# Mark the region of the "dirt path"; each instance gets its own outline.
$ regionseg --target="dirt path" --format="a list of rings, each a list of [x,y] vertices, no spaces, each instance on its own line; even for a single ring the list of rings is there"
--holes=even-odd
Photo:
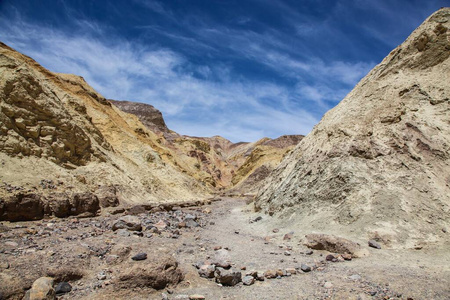
[[[189,299],[189,295],[199,294],[208,299],[427,299],[450,299],[450,252],[447,247],[413,250],[367,249],[371,252],[369,257],[342,262],[326,262],[325,257],[330,253],[315,250],[311,255],[301,241],[306,233],[299,228],[283,227],[281,222],[268,216],[254,213],[244,200],[227,198],[201,207],[186,208],[169,212],[138,213],[137,217],[144,227],[143,232],[113,231],[112,226],[122,215],[110,215],[89,219],[57,219],[18,223],[5,223],[0,226],[0,288],[4,298],[10,295],[10,299],[20,299],[24,289],[28,289],[34,280],[47,274],[49,269],[82,276],[67,279],[73,290],[58,299]],[[256,282],[248,287],[240,283],[231,287],[220,286],[212,279],[200,278],[195,263],[214,260],[218,247],[229,249],[228,254],[233,268],[240,270],[244,277],[247,272],[297,268],[297,274]],[[174,257],[184,274],[184,280],[175,287],[156,291],[142,283],[139,269]],[[191,228],[179,227],[176,218],[186,218],[193,215],[201,226]],[[136,262],[130,258],[141,251],[147,253],[149,259]],[[169,226],[158,231],[155,227],[161,219]],[[299,269],[302,263],[309,266],[314,270],[305,273]],[[129,274],[129,279],[121,281],[124,274]],[[287,233],[291,233],[291,239],[283,239]],[[157,276],[151,272],[142,276]]]
[[[450,252],[446,247],[432,251],[427,249],[398,251],[384,249],[380,250],[368,248],[371,253],[369,257],[343,262],[324,262],[328,251],[316,251],[311,255],[304,254],[309,250],[300,241],[304,235],[300,233],[301,229],[279,227],[280,223],[268,216],[253,213],[243,200],[226,199],[214,205],[212,219],[215,224],[201,231],[199,245],[205,245],[206,251],[196,253],[195,258],[199,260],[214,256],[214,246],[228,247],[234,264],[238,268],[246,266],[246,271],[263,271],[274,269],[298,268],[302,263],[312,267],[316,266],[320,268],[308,273],[301,272],[293,276],[256,282],[253,286],[221,287],[205,279],[196,279],[195,270],[190,270],[194,283],[191,289],[179,292],[202,294],[209,299],[364,299],[381,299],[385,297],[421,299],[448,299],[450,295]],[[293,232],[291,240],[283,240],[285,234]],[[250,220],[255,220],[259,215],[263,218],[258,222],[250,223]],[[331,283],[332,287],[324,286],[326,282]],[[270,242],[266,242],[266,237],[271,237]],[[285,251],[289,251],[290,255],[286,256]],[[272,231],[278,229],[277,234]]]

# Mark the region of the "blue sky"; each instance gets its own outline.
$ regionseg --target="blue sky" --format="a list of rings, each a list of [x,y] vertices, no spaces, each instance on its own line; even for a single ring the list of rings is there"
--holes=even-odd
[[[327,110],[335,106],[371,68],[377,64],[432,13],[441,7],[449,5],[449,1],[417,0],[372,0],[312,1],[251,0],[229,1],[198,0],[156,1],[130,0],[124,1],[88,0],[0,0],[0,40],[19,51],[30,56],[52,71],[82,75],[86,81],[107,98],[148,103],[162,111],[169,128],[183,134],[198,136],[221,135],[233,141],[254,141],[265,136],[275,138],[284,134],[307,134]]]

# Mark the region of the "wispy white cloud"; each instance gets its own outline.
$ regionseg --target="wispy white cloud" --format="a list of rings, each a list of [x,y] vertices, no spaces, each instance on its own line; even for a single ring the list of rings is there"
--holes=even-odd
[[[168,49],[155,46],[151,47],[117,38],[108,41],[102,40],[86,33],[82,35],[72,34],[50,28],[41,27],[21,21],[20,23],[1,24],[8,27],[0,33],[1,40],[34,58],[52,71],[78,74],[82,76],[95,88],[108,98],[125,99],[146,102],[155,106],[163,111],[171,128],[185,134],[201,136],[222,135],[235,141],[242,140],[255,140],[265,136],[275,137],[285,133],[307,133],[318,120],[309,112],[289,106],[290,88],[272,83],[230,78],[226,68],[220,68],[220,72],[209,66],[196,66],[197,70],[203,74],[206,79],[199,79],[186,70],[190,69],[189,62],[181,54]],[[222,79],[218,81],[206,80],[211,73],[217,71]],[[85,30],[98,30],[87,23],[79,22],[77,26],[85,26]],[[276,110],[273,105],[280,105]]]

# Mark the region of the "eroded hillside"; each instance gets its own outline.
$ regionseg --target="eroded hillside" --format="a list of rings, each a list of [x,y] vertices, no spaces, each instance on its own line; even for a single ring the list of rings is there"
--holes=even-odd
[[[181,135],[168,129],[161,113],[151,105],[127,101],[119,101],[109,100],[124,112],[136,115],[145,126],[159,135],[159,143],[172,150],[175,154],[172,159],[176,165],[189,175],[218,191],[236,194],[254,194],[258,189],[262,180],[279,164],[283,156],[295,146],[304,136],[298,135],[283,136],[276,139],[264,138],[258,141],[250,143],[245,142],[234,143],[220,136],[208,137],[196,137]]]
[[[52,73],[31,59],[15,51],[4,44],[0,44],[0,158],[2,165],[0,195],[2,199],[0,210],[3,219],[20,220],[42,218],[44,214],[62,216],[85,214],[95,215],[101,207],[170,202],[195,201],[208,198],[214,193],[237,186],[263,164],[271,170],[299,139],[291,138],[281,145],[268,145],[266,139],[253,143],[233,143],[219,136],[208,138],[182,136],[168,129],[160,112],[150,105],[137,103],[107,100],[86,83],[83,78],[73,75]],[[252,166],[247,157],[254,157],[253,150],[257,151],[259,157]],[[18,215],[7,216],[17,210],[25,212]],[[254,193],[260,181],[252,185]],[[235,193],[247,192],[234,188]],[[265,143],[262,155],[260,147]],[[243,163],[247,167],[242,170]]]
[[[157,135],[148,129],[134,116],[123,113],[96,92],[79,76],[53,73],[43,68],[32,59],[17,52],[2,43],[0,49],[0,113],[1,125],[0,158],[2,165],[1,179],[3,183],[0,192],[6,203],[11,203],[23,201],[33,203],[33,209],[38,216],[52,199],[70,201],[69,207],[76,205],[75,195],[88,192],[90,200],[107,195],[116,198],[114,206],[119,201],[127,204],[158,201],[185,201],[207,197],[211,190],[193,178],[183,173],[171,161],[172,151],[159,144]],[[2,213],[14,209],[6,204],[2,204]],[[49,207],[45,213],[56,213]]]
[[[450,103],[450,8],[443,8],[434,14],[412,33],[404,43],[395,49],[358,84],[337,107],[328,112],[314,129],[285,159],[268,180],[256,199],[256,207],[274,215],[289,216],[299,222],[299,226],[325,232],[347,233],[351,235],[373,237],[387,245],[400,243],[409,247],[419,247],[424,244],[448,240],[448,226],[450,219]]]

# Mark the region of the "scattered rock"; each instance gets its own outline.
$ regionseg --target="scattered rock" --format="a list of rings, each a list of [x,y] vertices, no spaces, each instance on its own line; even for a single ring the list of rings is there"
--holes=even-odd
[[[309,250],[304,253],[307,255],[312,255],[313,253],[313,251],[311,250]]]
[[[139,253],[135,255],[131,258],[132,260],[137,261],[146,260],[147,258],[147,253],[146,253],[140,252],[142,253]]]
[[[255,280],[256,279],[252,276],[244,276],[242,279],[243,284],[246,285],[250,285],[254,284]]]
[[[369,246],[373,248],[380,249],[381,249],[381,245],[379,243],[374,240],[369,240],[368,243]]]
[[[162,219],[158,221],[154,226],[159,230],[163,230],[167,227],[167,223],[163,220]]]
[[[333,284],[330,282],[325,282],[324,286],[323,284],[324,288],[329,289],[333,288]]]
[[[1,261],[0,264],[0,269],[9,269],[10,267],[10,266],[9,262],[5,261]]]
[[[228,250],[224,249],[221,249],[216,251],[213,259],[212,262],[215,266],[227,269],[231,267],[231,258]]]
[[[354,281],[358,281],[361,280],[361,276],[356,274],[349,276],[349,279]]]
[[[97,274],[97,279],[100,280],[106,280],[107,276],[105,272],[103,271],[101,271],[101,272]]]
[[[272,279],[277,277],[277,271],[275,270],[268,270],[264,273],[264,277],[268,279]]]
[[[17,242],[11,241],[6,241],[4,244],[4,246],[11,248],[17,248],[19,244]]]
[[[135,216],[128,215],[120,217],[113,225],[111,230],[115,231],[119,229],[126,229],[132,231],[141,231],[142,227],[140,219]]]
[[[242,281],[242,276],[241,272],[237,270],[232,268],[228,270],[224,269],[225,268],[217,267],[216,270],[215,277],[217,282],[225,286],[233,286]]]
[[[193,294],[195,295],[190,295],[189,298],[189,300],[204,300],[206,299],[205,296],[197,294]]]
[[[286,272],[293,275],[297,274],[297,270],[294,268],[286,268]]]
[[[87,191],[86,193],[78,193],[74,194],[70,202],[71,206],[71,215],[82,215],[88,217],[96,216],[100,208],[98,199],[96,195]]]
[[[106,263],[109,264],[113,264],[119,261],[119,256],[115,255],[107,255],[105,258]]]
[[[186,224],[186,227],[190,228],[199,227],[199,224],[193,219],[185,219],[184,223]]]
[[[329,261],[336,262],[337,260],[335,256],[331,254],[328,254],[326,257],[326,261]]]
[[[348,261],[352,260],[352,258],[351,254],[345,253],[341,255],[344,260]]]
[[[72,290],[72,286],[67,282],[61,282],[55,287],[55,291],[56,295],[59,295],[67,293],[71,291]]]
[[[54,279],[50,277],[42,277],[33,282],[31,289],[29,291],[29,299],[32,300],[51,300],[56,299],[55,295],[55,291],[53,288]]]
[[[285,234],[283,238],[283,240],[287,240],[290,241],[293,237],[294,232],[290,232],[290,233]]]
[[[198,272],[201,277],[208,278],[214,278],[215,276],[215,267],[212,265],[202,265],[201,267],[200,265]]]
[[[123,229],[123,228],[118,230],[117,229],[116,234],[123,237],[127,237],[131,236],[131,234],[127,229]]]
[[[280,230],[276,228],[271,231],[274,233],[278,233],[279,231]]]
[[[133,288],[151,287],[157,290],[163,289],[170,285],[176,285],[183,279],[183,275],[181,271],[178,267],[177,261],[171,256],[160,256],[148,261],[144,264],[135,264],[133,267],[122,270],[121,272],[114,281],[115,286],[126,289]]]
[[[44,205],[42,201],[40,196],[36,194],[28,194],[20,193],[5,199],[7,200],[0,199],[0,221],[26,221],[39,220],[44,217]]]
[[[326,250],[330,252],[339,253],[348,253],[355,257],[362,257],[370,255],[367,250],[362,248],[359,244],[344,238],[339,237],[331,235],[321,234],[307,234],[306,239],[305,246],[312,249],[317,250]]]
[[[311,271],[311,267],[305,264],[301,264],[301,265],[300,269],[304,272],[307,273],[305,272],[309,272]]]
[[[264,281],[265,280],[265,276],[264,272],[257,272],[256,275],[256,280],[260,281]]]

